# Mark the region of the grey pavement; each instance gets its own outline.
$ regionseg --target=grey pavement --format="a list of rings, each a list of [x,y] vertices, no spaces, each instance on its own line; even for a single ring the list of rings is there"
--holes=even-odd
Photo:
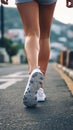
[[[45,102],[39,103],[38,104],[36,108],[28,108],[23,105],[23,99],[22,101],[23,95],[23,93],[27,83],[28,78],[27,77],[22,80],[23,81],[17,82],[11,86],[5,89],[0,89],[0,130],[73,130],[73,98],[65,82],[61,76],[59,74],[53,67],[53,64],[49,64],[44,82],[45,86],[45,91],[47,98]],[[11,74],[15,72],[22,71],[27,71],[28,67],[24,65],[19,65],[21,66],[12,66],[8,67],[8,66],[0,68],[0,76],[3,75]],[[1,77],[0,77],[1,80],[3,78]]]

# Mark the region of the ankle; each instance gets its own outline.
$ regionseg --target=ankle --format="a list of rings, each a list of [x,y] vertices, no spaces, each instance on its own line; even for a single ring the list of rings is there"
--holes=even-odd
[[[29,74],[31,74],[33,70],[37,69],[41,69],[40,68],[39,66],[34,66],[36,67],[32,67],[29,71]]]

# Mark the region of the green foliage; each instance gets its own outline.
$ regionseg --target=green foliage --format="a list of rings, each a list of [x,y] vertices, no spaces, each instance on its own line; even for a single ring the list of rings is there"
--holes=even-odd
[[[7,52],[9,56],[13,56],[17,54],[18,50],[17,45],[14,45],[12,41],[10,39],[6,39],[5,37],[5,47]]]
[[[11,57],[17,54],[18,52],[18,46],[13,44],[13,43],[10,39],[4,38],[5,46],[6,51],[10,58],[10,63],[11,61]],[[1,42],[1,38],[0,40]]]
[[[18,43],[17,46],[18,50],[21,49],[25,48],[24,47],[24,44],[22,43]]]

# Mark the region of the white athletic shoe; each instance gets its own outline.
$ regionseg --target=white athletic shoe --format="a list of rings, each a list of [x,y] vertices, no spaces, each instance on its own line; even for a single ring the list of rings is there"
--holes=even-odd
[[[33,107],[37,105],[37,95],[36,97],[38,89],[40,88],[42,83],[43,83],[43,75],[40,69],[36,68],[38,69],[34,69],[30,75],[28,81],[26,88],[24,92],[23,103],[28,107]]]
[[[46,96],[43,89],[41,87],[37,92],[37,100],[38,102],[42,102],[46,100]]]

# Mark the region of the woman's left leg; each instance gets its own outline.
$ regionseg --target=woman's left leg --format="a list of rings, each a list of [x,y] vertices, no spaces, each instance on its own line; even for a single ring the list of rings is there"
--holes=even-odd
[[[51,25],[53,17],[53,15],[56,3],[53,4],[44,6],[40,6],[39,12],[40,10],[39,14],[40,18],[40,46],[39,59],[38,63],[39,63],[40,68],[44,75],[45,75],[48,63],[50,54],[50,44],[49,46],[50,42],[50,33]]]
[[[40,35],[39,22],[39,6],[37,2],[33,1],[34,2],[25,2],[22,4],[17,4],[17,7],[19,11],[23,25],[24,30],[25,34],[25,49],[28,62],[29,66],[29,69],[30,73],[36,68],[38,68],[38,63],[39,47],[39,39]]]

